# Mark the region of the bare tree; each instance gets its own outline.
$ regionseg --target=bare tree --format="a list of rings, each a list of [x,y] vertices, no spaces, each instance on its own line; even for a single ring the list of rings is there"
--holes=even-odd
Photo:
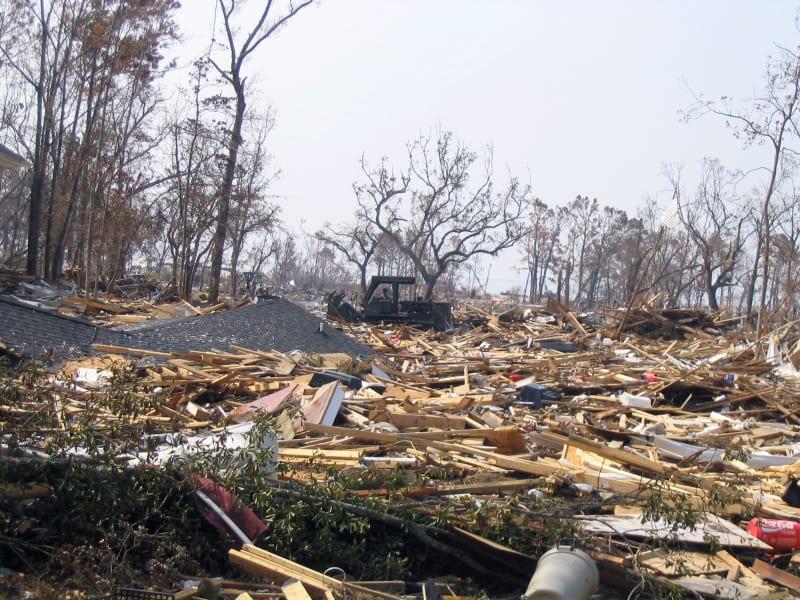
[[[243,159],[237,167],[237,174],[234,184],[233,197],[235,201],[231,208],[229,224],[230,230],[229,235],[231,244],[230,281],[231,295],[238,295],[239,279],[239,261],[248,238],[254,234],[261,233],[268,237],[277,224],[279,216],[279,207],[268,200],[266,192],[279,173],[268,170],[271,158],[267,153],[267,137],[273,126],[272,114],[268,113],[262,118],[252,120],[255,132],[251,135],[252,141],[242,146]]]
[[[380,245],[381,237],[372,223],[363,220],[337,227],[327,223],[324,228],[315,233],[317,238],[333,247],[351,264],[355,267],[359,276],[359,282],[362,294],[366,294],[367,288],[367,273],[376,251]]]
[[[522,250],[527,270],[528,302],[533,303],[541,300],[549,273],[552,267],[560,243],[559,238],[560,229],[559,222],[556,216],[556,211],[537,198],[533,198],[529,211],[530,217],[524,240],[524,246]]]
[[[223,146],[210,122],[210,118],[201,99],[201,86],[203,79],[203,65],[197,64],[191,104],[186,115],[176,114],[170,124],[170,168],[173,176],[158,215],[172,259],[172,280],[180,297],[190,299],[197,271],[211,248],[211,232],[214,224],[213,211],[216,198],[216,182],[219,176],[219,169],[216,158]]]
[[[385,158],[373,169],[362,158],[362,169],[366,181],[354,186],[361,221],[373,224],[377,230],[393,241],[412,262],[426,285],[425,298],[430,301],[440,278],[450,269],[481,255],[496,255],[503,250],[511,247],[525,235],[524,214],[531,197],[531,188],[512,176],[503,192],[495,192],[493,184],[492,153],[487,148],[480,180],[469,190],[470,180],[478,156],[454,138],[452,132],[440,132],[435,137],[422,135],[408,146],[408,166],[396,176]]]
[[[737,137],[741,137],[746,145],[766,145],[770,151],[770,162],[761,169],[767,173],[762,192],[759,241],[761,255],[761,276],[760,307],[758,317],[758,333],[766,328],[767,294],[769,278],[772,222],[771,207],[773,196],[795,161],[798,151],[791,146],[800,136],[798,125],[798,104],[800,100],[800,52],[784,48],[779,48],[780,55],[768,63],[764,91],[738,105],[728,98],[715,102],[698,97],[696,105],[689,115],[710,113],[722,117]]]
[[[209,293],[209,302],[216,302],[218,298],[223,258],[227,233],[230,207],[239,150],[242,143],[242,129],[246,108],[246,88],[247,78],[242,75],[244,61],[264,42],[304,8],[311,4],[314,0],[302,0],[296,4],[290,0],[287,9],[282,15],[275,16],[274,0],[267,0],[254,26],[239,45],[235,39],[233,16],[240,4],[237,0],[218,0],[218,6],[221,13],[229,57],[228,64],[224,67],[211,58],[211,63],[222,78],[230,85],[233,92],[235,104],[233,122],[230,131],[225,168],[219,195],[218,213],[211,257],[211,267]]]
[[[559,221],[566,224],[566,238],[563,245],[561,261],[563,272],[563,302],[565,306],[569,306],[571,302],[579,303],[584,295],[589,273],[588,257],[599,233],[600,207],[597,199],[591,199],[587,196],[578,195],[572,202],[559,208]],[[575,288],[571,287],[573,276],[575,276]]]
[[[680,181],[680,172],[675,170],[666,172],[673,186],[675,195],[679,200],[679,215],[699,253],[701,265],[698,275],[709,306],[715,310],[719,309],[718,291],[735,284],[734,274],[747,239],[746,223],[748,214],[740,206],[731,177],[717,160],[705,159],[702,164],[701,177],[693,200],[685,200]]]
[[[274,242],[272,279],[279,283],[289,283],[298,277],[300,258],[294,235],[290,232],[286,231],[282,231],[276,238]]]
[[[664,306],[676,306],[681,304],[681,300],[687,289],[693,286],[696,279],[695,274],[700,265],[696,246],[691,243],[685,228],[674,228],[666,226],[663,222],[663,212],[658,209],[656,201],[652,198],[648,197],[639,212],[638,220],[642,227],[640,235],[631,239],[632,248],[623,251],[631,258],[631,269],[626,275],[626,297],[630,305],[642,295],[651,294],[662,299],[657,303]]]

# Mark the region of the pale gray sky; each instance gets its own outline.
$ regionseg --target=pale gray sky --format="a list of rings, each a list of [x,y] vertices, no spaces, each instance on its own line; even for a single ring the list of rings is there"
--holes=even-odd
[[[401,163],[405,141],[440,124],[477,149],[488,142],[494,146],[496,172],[502,177],[507,169],[531,182],[538,197],[550,204],[566,202],[578,194],[597,197],[600,202],[633,211],[647,193],[668,200],[660,167],[665,160],[685,163],[688,176],[703,155],[718,157],[729,167],[752,168],[760,159],[754,152],[745,152],[720,121],[708,118],[685,124],[678,114],[692,102],[687,86],[708,96],[747,96],[760,85],[768,55],[775,53],[775,43],[794,46],[800,38],[793,24],[798,3],[787,0],[603,0],[323,0],[307,9],[254,54],[244,70],[257,80],[259,92],[249,105],[273,105],[278,118],[270,146],[282,175],[272,191],[280,196],[286,224],[312,231],[328,220],[339,221],[351,217],[355,204],[350,184],[359,177],[359,158],[395,157]],[[176,53],[183,65],[207,48],[214,22],[215,0],[184,0],[178,18],[185,39]],[[519,254],[511,251],[493,266],[491,288],[497,291],[525,281],[513,271]],[[260,0],[250,0],[244,16],[258,8]],[[241,19],[243,28],[254,21]]]

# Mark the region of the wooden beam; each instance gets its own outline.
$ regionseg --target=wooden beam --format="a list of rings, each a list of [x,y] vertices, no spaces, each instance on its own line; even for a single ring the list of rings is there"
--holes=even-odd
[[[305,588],[302,582],[296,579],[289,579],[282,584],[281,587],[286,600],[313,600]]]
[[[544,439],[552,442],[556,442],[590,452],[611,460],[646,471],[658,474],[663,474],[665,469],[663,464],[649,459],[640,455],[620,449],[610,447],[605,444],[601,443],[585,438],[573,435],[565,436],[549,431],[540,431],[538,435]]]
[[[771,581],[796,592],[800,592],[800,578],[792,574],[768,564],[756,558],[751,570],[764,579]]]
[[[172,357],[171,353],[158,351],[133,348],[101,344],[92,344],[92,349],[101,352],[105,352],[111,354],[127,354],[143,356],[149,356],[167,358]]]

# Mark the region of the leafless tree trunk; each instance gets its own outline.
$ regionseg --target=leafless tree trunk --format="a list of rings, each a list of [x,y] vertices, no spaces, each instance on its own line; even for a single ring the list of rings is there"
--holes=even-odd
[[[237,7],[237,0],[218,0],[218,5],[222,16],[229,55],[229,63],[225,69],[214,60],[210,61],[221,77],[230,85],[235,97],[234,119],[230,132],[224,173],[219,193],[218,215],[211,256],[211,266],[209,292],[209,301],[213,303],[218,300],[222,267],[233,186],[239,150],[242,143],[242,128],[246,107],[246,77],[242,77],[242,68],[246,59],[267,39],[301,10],[311,4],[314,0],[302,0],[296,4],[290,1],[286,13],[270,21],[273,14],[273,0],[267,0],[255,25],[239,48],[236,44],[232,16]]]

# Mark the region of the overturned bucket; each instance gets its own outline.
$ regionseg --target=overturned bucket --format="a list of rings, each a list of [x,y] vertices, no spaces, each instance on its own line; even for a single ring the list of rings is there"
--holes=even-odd
[[[538,564],[525,593],[521,596],[522,600],[587,600],[596,589],[599,583],[599,573],[595,563],[585,552],[570,546],[559,546],[543,554],[539,559]]]

